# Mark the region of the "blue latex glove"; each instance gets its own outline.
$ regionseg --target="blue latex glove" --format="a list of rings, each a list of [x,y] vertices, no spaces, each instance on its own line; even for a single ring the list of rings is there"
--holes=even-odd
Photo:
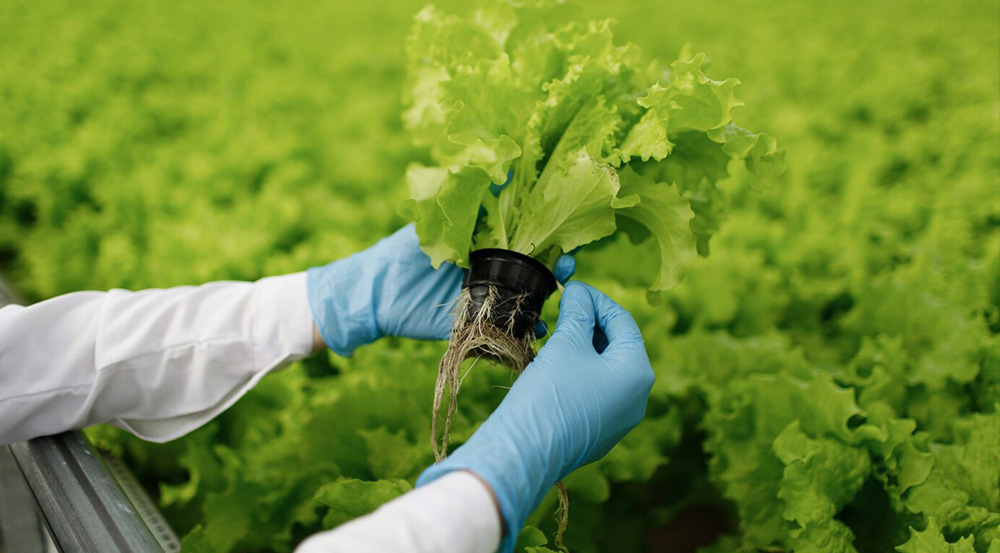
[[[641,334],[631,315],[606,295],[583,283],[569,282],[562,297],[558,322],[552,337],[513,385],[500,405],[466,443],[441,462],[426,469],[417,482],[419,487],[451,471],[470,470],[488,483],[495,492],[506,527],[500,551],[510,552],[526,517],[538,506],[547,491],[558,481],[577,468],[601,458],[643,418],[654,377]]]
[[[326,344],[339,355],[350,356],[356,348],[387,335],[421,339],[448,339],[454,319],[451,306],[461,290],[462,270],[453,264],[446,263],[436,270],[432,267],[429,257],[420,249],[418,239],[412,225],[408,225],[368,249],[325,266],[309,269],[307,276],[308,300],[313,317]],[[556,278],[563,282],[571,276],[575,267],[574,259],[567,254],[559,258],[555,268]]]

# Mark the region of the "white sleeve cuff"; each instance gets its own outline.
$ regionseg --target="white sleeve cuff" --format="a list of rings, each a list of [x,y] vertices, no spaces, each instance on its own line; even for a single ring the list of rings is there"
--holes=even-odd
[[[411,491],[379,508],[375,512],[309,538],[298,547],[295,553],[436,553],[444,551],[452,553],[494,553],[500,545],[501,529],[500,516],[491,494],[486,485],[474,475],[464,471],[455,471],[431,483]]]
[[[306,280],[306,272],[265,278],[256,282],[255,286],[258,290],[258,300],[254,339],[259,351],[257,366],[261,368],[277,357],[293,356],[297,359],[311,354],[313,347],[313,318],[308,304]]]

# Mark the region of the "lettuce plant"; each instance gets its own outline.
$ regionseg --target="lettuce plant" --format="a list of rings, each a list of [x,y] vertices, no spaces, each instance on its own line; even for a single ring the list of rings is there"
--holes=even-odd
[[[733,109],[743,104],[734,94],[738,79],[713,80],[705,74],[705,55],[684,53],[670,65],[644,60],[637,45],[615,45],[609,21],[565,22],[561,6],[495,4],[463,19],[429,6],[419,13],[407,44],[408,66],[405,124],[416,144],[429,148],[431,164],[411,164],[406,175],[412,197],[401,204],[401,213],[415,223],[422,247],[436,265],[448,261],[467,267],[470,249],[505,248],[551,264],[557,256],[626,228],[636,240],[654,239],[659,253],[659,271],[648,285],[651,291],[663,291],[679,282],[697,252],[707,255],[709,238],[720,222],[722,194],[717,186],[731,160],[743,161],[757,182],[768,184],[783,170],[783,154],[772,137],[733,124]]]
[[[743,161],[759,182],[769,182],[783,169],[783,154],[772,137],[735,126],[731,112],[743,103],[734,96],[737,79],[713,80],[704,73],[705,56],[685,54],[669,65],[644,61],[635,44],[615,45],[609,21],[567,22],[562,15],[563,5],[495,3],[463,19],[428,6],[418,14],[408,42],[408,91],[404,121],[416,144],[428,148],[433,164],[412,164],[406,173],[411,195],[400,207],[401,214],[414,222],[421,245],[436,266],[449,261],[468,268],[472,250],[501,249],[528,256],[551,268],[558,256],[626,229],[635,241],[655,240],[659,258],[658,270],[648,286],[651,293],[662,292],[679,282],[699,250],[707,255],[709,238],[719,224],[722,195],[717,185],[731,160]],[[463,361],[468,357],[494,358],[519,373],[534,357],[532,328],[541,306],[524,307],[536,291],[489,282],[479,290],[467,284],[455,307],[457,315],[448,349],[439,366],[432,415],[433,449],[438,460],[446,454]],[[438,416],[447,385],[450,397],[442,434],[438,439]],[[561,545],[564,518],[555,539]],[[566,492],[560,485],[560,499],[565,506]]]

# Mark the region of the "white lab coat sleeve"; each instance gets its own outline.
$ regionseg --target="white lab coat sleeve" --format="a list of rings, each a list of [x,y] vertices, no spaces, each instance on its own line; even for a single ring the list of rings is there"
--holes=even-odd
[[[339,526],[333,530],[317,534],[306,540],[296,549],[296,553],[494,553],[499,546],[501,535],[500,517],[490,492],[483,482],[469,472],[459,471],[448,474],[387,503],[374,512]]]
[[[304,272],[250,283],[218,282],[201,286],[142,291],[80,292],[57,297],[28,307],[10,306],[0,309],[0,443],[7,443],[108,421],[151,441],[168,441],[191,431],[225,410],[271,370],[311,353],[313,332]],[[501,527],[498,513],[487,486],[470,473],[455,472],[401,496],[371,514],[305,540],[296,553],[391,553],[493,553],[499,545]]]
[[[199,427],[230,406],[269,372],[312,352],[312,318],[308,307],[305,272],[253,282],[217,282],[201,286],[139,291],[81,292],[64,295],[26,307],[8,306],[0,309],[0,443],[8,443],[109,421],[147,440],[160,442],[174,439]]]

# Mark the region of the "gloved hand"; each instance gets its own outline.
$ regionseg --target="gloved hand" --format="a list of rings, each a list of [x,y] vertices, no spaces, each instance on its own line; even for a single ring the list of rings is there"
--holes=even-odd
[[[412,225],[408,225],[368,249],[325,266],[309,269],[307,276],[307,291],[311,312],[324,341],[336,353],[347,357],[358,347],[388,335],[421,339],[448,339],[454,319],[451,305],[461,290],[462,270],[453,264],[447,263],[436,269],[432,267],[429,257],[420,249],[418,239]],[[564,283],[572,274],[576,264],[571,256],[563,255],[557,262],[555,272],[557,279]]]
[[[468,469],[487,482],[495,492],[506,527],[500,551],[510,552],[526,517],[538,506],[548,489],[576,468],[601,458],[643,418],[654,377],[641,334],[631,315],[607,296],[586,284],[570,281],[562,296],[557,327],[548,342],[515,382],[500,405],[466,443],[441,462],[426,469],[416,484],[426,484],[451,471]]]

